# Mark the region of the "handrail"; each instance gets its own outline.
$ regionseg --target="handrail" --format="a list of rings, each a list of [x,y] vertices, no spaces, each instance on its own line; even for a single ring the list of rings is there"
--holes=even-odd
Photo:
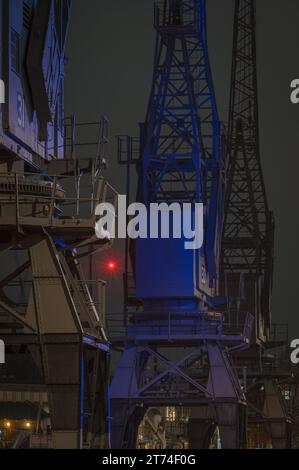
[[[90,188],[90,196],[83,196],[79,195],[73,191],[73,186],[70,182],[75,180],[75,175],[50,175],[52,176],[32,173],[26,173],[22,174],[14,173],[0,173],[0,188],[1,200],[8,205],[14,205],[16,220],[18,223],[22,219],[35,217],[54,220],[62,219],[61,210],[66,209],[71,206],[78,207],[78,211],[74,217],[74,210],[71,215],[73,220],[84,219],[96,219],[94,208],[98,204],[102,202],[110,202],[115,204],[118,193],[114,187],[110,184],[100,175],[94,180],[86,181],[86,179],[78,183],[83,185],[86,193],[86,188]],[[48,205],[48,208],[44,214],[34,214],[21,209],[36,204]],[[69,194],[71,190],[75,194]],[[68,212],[63,215],[68,216]]]
[[[234,311],[233,315],[230,311],[230,322],[225,321],[226,312],[207,312],[197,313],[197,318],[191,317],[184,316],[183,312],[178,312],[165,314],[158,320],[159,313],[154,313],[147,317],[147,322],[145,323],[140,319],[136,320],[140,314],[131,314],[131,320],[127,328],[124,327],[122,313],[107,314],[107,324],[111,337],[124,335],[126,330],[128,335],[151,335],[155,336],[160,335],[171,337],[176,337],[180,335],[196,336],[201,335],[213,335],[223,338],[226,336],[232,338],[242,338],[248,343],[251,337],[253,318],[250,313]],[[210,316],[214,314],[214,319]]]

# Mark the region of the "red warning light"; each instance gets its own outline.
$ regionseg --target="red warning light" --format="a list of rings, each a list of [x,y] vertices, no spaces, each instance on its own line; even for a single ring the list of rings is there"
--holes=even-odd
[[[107,264],[107,269],[111,272],[115,272],[117,267],[117,266],[115,261],[108,261]]]

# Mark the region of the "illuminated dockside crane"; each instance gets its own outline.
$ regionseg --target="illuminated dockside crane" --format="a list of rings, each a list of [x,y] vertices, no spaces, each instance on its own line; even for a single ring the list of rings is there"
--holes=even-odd
[[[224,309],[225,299],[218,297],[218,272],[222,231],[225,164],[221,125],[219,121],[208,54],[206,23],[206,0],[166,0],[155,4],[155,23],[157,38],[152,89],[145,123],[141,126],[140,157],[137,165],[139,178],[138,200],[149,206],[151,202],[176,204],[177,211],[183,203],[203,203],[205,208],[204,221],[205,240],[202,249],[188,250],[184,248],[184,239],[138,239],[132,251],[136,285],[136,297],[142,306],[126,318],[125,348],[111,385],[112,448],[135,448],[138,427],[148,408],[168,406],[189,407],[194,410],[208,407],[220,430],[222,446],[226,448],[238,448],[246,445],[246,401],[231,360],[230,352],[246,349],[250,339],[251,316],[246,312],[231,312],[229,317]],[[127,159],[127,163],[133,162],[130,144]]]
[[[71,0],[41,0],[35,1],[3,0],[0,4],[1,31],[3,36],[1,70],[6,87],[6,101],[0,111],[0,336],[6,347],[6,363],[0,366],[0,396],[1,422],[4,426],[0,444],[21,447],[75,448],[108,446],[108,365],[109,343],[105,334],[104,283],[91,279],[86,281],[80,262],[81,257],[110,245],[106,240],[96,240],[94,206],[109,196],[109,188],[102,175],[102,164],[99,151],[93,158],[90,152],[86,159],[76,155],[78,125],[74,118],[67,120],[64,115],[64,82],[65,48],[71,12]],[[106,121],[102,120],[100,128],[99,150],[105,133]]]

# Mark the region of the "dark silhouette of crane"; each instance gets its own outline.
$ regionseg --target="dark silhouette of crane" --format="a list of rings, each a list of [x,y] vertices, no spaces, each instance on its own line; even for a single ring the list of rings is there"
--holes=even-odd
[[[281,364],[281,358],[269,361],[266,351],[276,345],[272,358],[278,357],[279,349],[271,336],[271,307],[274,249],[274,214],[269,210],[260,156],[258,96],[256,46],[256,0],[236,0],[235,8],[230,106],[227,143],[228,163],[221,259],[222,291],[229,298],[237,300],[238,306],[242,305],[254,315],[254,326],[251,339],[251,348],[243,354],[237,355],[234,362],[242,369],[246,366],[247,374],[247,400],[249,412],[249,423],[262,424],[266,421],[273,447],[286,447],[290,445],[289,436],[289,419],[283,394],[282,383],[289,380],[289,367]]]
[[[256,291],[256,301],[250,302],[250,310],[255,319],[254,341],[264,341],[269,338],[269,332],[271,320],[271,309],[270,305],[273,273],[274,223],[273,213],[269,210],[260,157],[257,73],[256,53],[255,12],[255,2],[251,0],[236,0],[235,17],[229,122],[228,129],[228,156],[227,185],[226,189],[221,263],[223,272],[226,276],[228,285],[235,283],[240,273],[245,275],[247,285],[251,284],[251,289]]]

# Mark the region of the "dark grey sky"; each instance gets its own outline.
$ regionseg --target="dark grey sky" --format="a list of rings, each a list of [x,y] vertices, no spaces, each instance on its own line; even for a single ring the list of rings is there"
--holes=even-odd
[[[125,174],[117,165],[114,136],[120,134],[138,135],[137,124],[144,119],[152,76],[153,54],[155,36],[153,28],[153,0],[75,0],[67,54],[70,60],[67,69],[66,92],[66,114],[76,113],[78,121],[97,120],[102,113],[108,114],[111,124],[110,168],[107,174],[111,182],[120,191],[124,191]],[[273,314],[275,322],[289,322],[290,338],[299,337],[298,254],[299,226],[297,212],[297,204],[299,200],[299,143],[298,138],[299,106],[290,105],[289,86],[292,79],[299,78],[299,58],[298,54],[299,34],[298,22],[299,14],[299,2],[295,0],[257,0],[258,71],[260,104],[260,125],[262,162],[270,206],[274,210],[276,221],[276,247],[275,280],[273,298]],[[208,0],[209,47],[220,114],[223,121],[227,121],[232,39],[233,0]],[[120,273],[112,283],[113,292],[121,291]],[[114,299],[109,306],[110,310],[116,310],[121,304],[114,294]]]

